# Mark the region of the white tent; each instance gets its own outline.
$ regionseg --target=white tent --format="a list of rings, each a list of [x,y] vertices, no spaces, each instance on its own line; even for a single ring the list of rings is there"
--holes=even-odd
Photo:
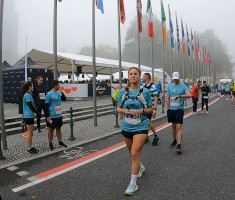
[[[57,54],[57,68],[60,73],[68,74],[69,73],[74,74],[76,71],[76,66],[81,66],[82,68],[82,72],[86,73],[87,74],[93,74],[92,60],[92,56],[87,56],[69,53],[65,53],[59,52]],[[53,68],[53,62],[54,56],[52,51],[49,51],[33,49],[32,50],[28,52],[27,56],[33,58],[31,59],[37,63],[37,64],[46,68],[54,69]],[[115,73],[119,71],[119,62],[118,60],[114,60],[97,57],[96,58],[96,69],[99,75],[110,75]],[[134,67],[138,67],[138,65],[134,63],[124,62],[122,60],[122,71],[127,71],[129,68]],[[154,69],[154,73],[157,78],[162,79],[162,73],[163,73],[162,69]],[[141,65],[141,71],[151,73],[153,70],[149,67]],[[14,64],[14,66],[17,66],[25,62],[25,57],[24,57]],[[166,79],[170,79],[170,77],[166,74],[167,78]]]

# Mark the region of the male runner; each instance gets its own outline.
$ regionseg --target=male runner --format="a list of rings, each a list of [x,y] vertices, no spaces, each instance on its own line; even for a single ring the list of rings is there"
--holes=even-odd
[[[184,98],[191,98],[191,94],[188,88],[185,84],[180,83],[180,76],[179,72],[174,72],[172,75],[173,83],[168,86],[167,89],[166,105],[167,111],[168,122],[172,122],[172,129],[173,141],[169,148],[171,148],[177,145],[177,153],[182,153],[181,147],[182,137],[183,132],[182,128],[184,113]],[[176,138],[177,135],[177,140]]]
[[[151,96],[153,109],[153,113],[147,115],[149,126],[152,131],[154,135],[154,140],[153,138],[152,146],[154,146],[158,144],[159,138],[157,135],[157,134],[153,125],[151,122],[151,120],[152,116],[156,116],[157,109],[158,97],[158,92],[156,86],[149,80],[151,80],[151,76],[150,73],[144,73],[143,76],[143,81],[146,83],[143,86],[149,90]],[[146,141],[146,143],[148,143],[150,142],[149,137],[148,137]]]

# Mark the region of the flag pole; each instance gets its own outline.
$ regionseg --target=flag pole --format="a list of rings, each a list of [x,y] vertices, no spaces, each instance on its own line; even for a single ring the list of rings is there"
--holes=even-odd
[[[183,26],[182,17],[181,20],[181,24],[182,38],[182,45],[183,49],[182,47],[183,52],[182,56],[183,60],[183,79],[185,84],[185,64],[184,57],[185,59],[184,52],[184,46],[185,42],[184,44],[185,40],[184,42],[183,30]]]
[[[94,126],[97,126],[97,118],[96,101],[96,60],[95,43],[95,1],[93,0],[92,3],[92,57],[93,73],[93,104],[94,120]]]
[[[27,72],[27,67],[28,69],[27,62],[28,57],[27,54],[27,34],[26,36],[26,40],[25,53],[25,81],[28,81],[27,75],[28,77]]]
[[[153,44],[153,39],[151,39],[151,53],[152,67],[152,81],[154,84],[154,58],[153,51],[154,53],[153,49],[154,51]]]
[[[140,34],[139,31],[140,33],[139,22],[139,12],[138,8],[139,10],[138,5],[138,0],[136,0],[137,10],[137,29],[138,33],[137,37],[137,41],[138,55],[138,69],[140,69]]]
[[[164,40],[163,25],[163,18],[162,21],[162,37],[163,35],[162,40],[162,49],[163,55],[162,53],[163,61],[163,88],[162,86],[163,91],[162,104],[162,113],[164,113],[165,103],[165,81],[166,83],[165,78],[165,62],[164,47]],[[160,2],[161,4],[160,6],[162,6],[162,1]]]
[[[172,45],[171,42],[172,44],[172,40],[171,31],[172,33],[171,26],[171,20],[170,22],[171,18],[171,16],[170,7],[168,3],[169,18],[169,22],[170,32],[170,39],[171,43],[170,41],[171,51],[171,75],[173,74],[173,62],[172,49]],[[172,80],[172,76],[171,76],[171,80]]]
[[[119,87],[121,91],[122,85],[122,73],[121,58],[121,36],[120,29],[121,31],[120,24],[120,0],[117,0],[117,11],[118,17],[117,15],[118,19],[118,51],[119,67]]]
[[[57,80],[58,79],[57,66],[57,0],[54,0],[54,14],[53,29],[53,46],[54,62],[54,80]]]
[[[2,68],[2,38],[3,20],[3,16],[4,4],[4,0],[0,0],[0,119],[1,125],[0,142],[0,160],[6,158],[3,155],[3,153],[1,143],[2,145],[1,140],[3,141],[3,149],[6,150],[7,148],[7,144],[5,128],[5,121],[4,112],[3,95],[3,91]]]
[[[178,34],[179,34],[178,22],[177,19],[177,14],[175,11],[176,18],[177,32],[177,37],[178,51],[178,72],[180,73],[179,59],[179,49],[180,51],[179,46],[179,38],[178,40],[179,36]]]

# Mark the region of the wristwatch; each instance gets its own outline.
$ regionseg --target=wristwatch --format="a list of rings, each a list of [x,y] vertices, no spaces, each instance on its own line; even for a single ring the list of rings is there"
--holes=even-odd
[[[154,109],[155,110],[157,110],[156,106]]]
[[[143,108],[143,112],[144,114],[144,110]]]

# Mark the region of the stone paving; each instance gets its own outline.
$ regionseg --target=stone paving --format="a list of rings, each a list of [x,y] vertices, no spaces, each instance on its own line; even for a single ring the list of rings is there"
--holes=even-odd
[[[74,122],[74,136],[77,140],[71,141],[69,139],[71,133],[70,124],[63,124],[62,129],[63,141],[70,147],[84,143],[116,133],[120,133],[121,129],[121,124],[120,116],[118,119],[120,127],[116,128],[114,127],[115,123],[115,115],[105,115],[107,116],[97,117],[97,125],[99,126],[94,126],[94,119],[89,119],[81,121]],[[32,155],[26,152],[26,138],[19,134],[15,134],[7,136],[8,150],[3,150],[3,154],[7,159],[0,161],[0,168],[4,166],[12,164],[20,160],[28,160],[45,155],[50,154],[56,151],[61,151],[64,149],[58,146],[58,142],[54,133],[54,138],[53,143],[55,148],[53,152],[50,152],[48,147],[47,132],[46,128],[40,133],[34,132],[33,141],[34,146],[39,150],[39,154],[35,155]],[[63,107],[70,107],[73,103],[73,106],[78,105],[79,107],[92,106],[93,102],[90,98],[89,100],[76,102],[64,102]],[[13,114],[17,108],[17,106],[7,105],[6,111],[8,112],[9,116]],[[161,117],[166,116],[166,112],[162,113],[162,106],[158,105],[157,119]],[[100,99],[97,101],[97,105],[110,103],[110,98],[106,98],[104,99]],[[192,103],[191,99],[187,99],[187,107],[191,107]]]

